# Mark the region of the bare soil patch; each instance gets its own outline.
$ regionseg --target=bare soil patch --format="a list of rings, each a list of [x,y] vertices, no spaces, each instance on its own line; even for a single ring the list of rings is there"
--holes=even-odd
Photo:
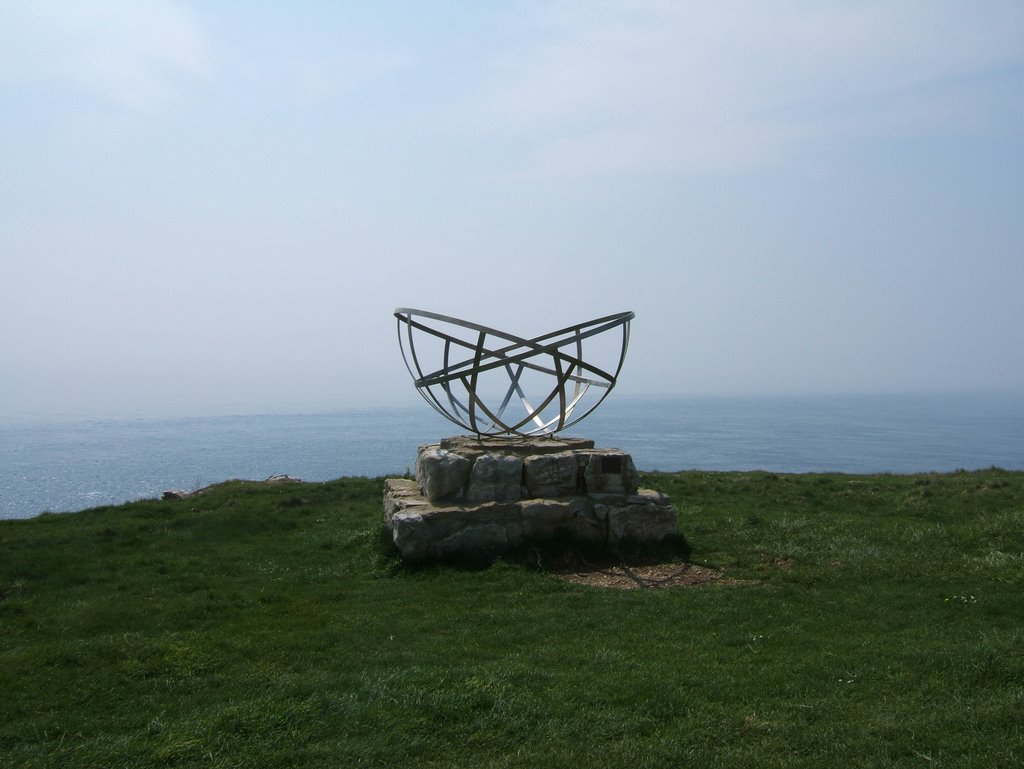
[[[556,577],[567,582],[592,586],[627,590],[678,587],[692,587],[722,580],[723,576],[721,572],[691,564],[666,563],[662,564],[638,565],[618,564],[581,570],[578,569],[552,572]]]
[[[759,561],[771,568],[775,568],[785,571],[789,571],[793,568],[794,560],[788,557],[772,556],[766,553],[759,553]]]
[[[675,561],[658,561],[632,558],[615,560],[601,559],[589,560],[577,554],[569,554],[564,557],[540,563],[541,568],[558,579],[571,583],[599,587],[625,590],[694,587],[714,583],[723,584],[739,584],[749,582],[726,577],[722,571],[690,563]]]

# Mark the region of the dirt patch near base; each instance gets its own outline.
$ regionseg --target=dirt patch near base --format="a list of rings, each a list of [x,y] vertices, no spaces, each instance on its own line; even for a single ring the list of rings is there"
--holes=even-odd
[[[551,572],[555,577],[571,583],[600,587],[629,590],[636,589],[655,589],[677,587],[691,587],[716,582],[734,583],[738,580],[724,580],[722,572],[692,564],[664,563],[638,565],[618,564],[580,569],[559,570]]]
[[[677,561],[663,561],[647,558],[599,558],[591,560],[574,553],[557,558],[549,558],[538,564],[542,569],[556,578],[570,583],[624,590],[693,587],[714,583],[722,585],[754,584],[750,581],[726,577],[722,571],[689,563]]]
[[[562,581],[594,587],[628,590],[691,587],[713,584],[721,586],[762,584],[757,580],[740,579],[726,575],[724,571],[688,562],[689,548],[682,538],[653,545],[631,545],[615,550],[585,549],[573,546],[545,547],[532,548],[523,553],[523,561]]]

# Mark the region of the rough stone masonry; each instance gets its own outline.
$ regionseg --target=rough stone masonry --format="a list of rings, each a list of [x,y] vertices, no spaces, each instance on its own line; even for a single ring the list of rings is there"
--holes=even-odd
[[[664,493],[638,487],[638,474],[630,455],[616,449],[596,449],[592,440],[560,437],[518,438],[455,436],[419,448],[415,479],[388,479],[385,483],[384,506],[386,523],[403,558],[418,561],[493,554],[535,540],[563,537],[582,543],[615,544],[625,539],[644,544],[658,542],[676,534],[678,512]]]

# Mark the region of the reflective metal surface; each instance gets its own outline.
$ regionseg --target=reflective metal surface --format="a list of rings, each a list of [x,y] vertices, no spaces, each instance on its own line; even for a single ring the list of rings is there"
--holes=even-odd
[[[615,386],[628,347],[630,322],[636,316],[630,311],[595,319],[529,339],[445,315],[408,308],[395,309],[401,354],[419,392],[434,409],[457,425],[479,435],[527,435],[552,434],[578,423],[595,409]],[[584,360],[584,341],[590,355],[590,360]]]

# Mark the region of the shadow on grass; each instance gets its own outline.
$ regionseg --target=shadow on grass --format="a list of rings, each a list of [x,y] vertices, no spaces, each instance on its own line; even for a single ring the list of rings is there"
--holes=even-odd
[[[517,546],[508,548],[490,547],[475,552],[455,554],[431,560],[416,560],[404,559],[393,542],[390,531],[385,525],[378,529],[375,545],[378,563],[392,574],[407,573],[422,573],[441,568],[462,571],[484,571],[499,561],[531,567],[543,571],[566,568],[570,566],[599,567],[624,564],[629,566],[676,562],[681,563],[688,562],[692,548],[682,534],[676,534],[655,543],[643,542],[628,538],[611,545],[605,543],[581,541],[562,531],[544,539],[529,539]]]

